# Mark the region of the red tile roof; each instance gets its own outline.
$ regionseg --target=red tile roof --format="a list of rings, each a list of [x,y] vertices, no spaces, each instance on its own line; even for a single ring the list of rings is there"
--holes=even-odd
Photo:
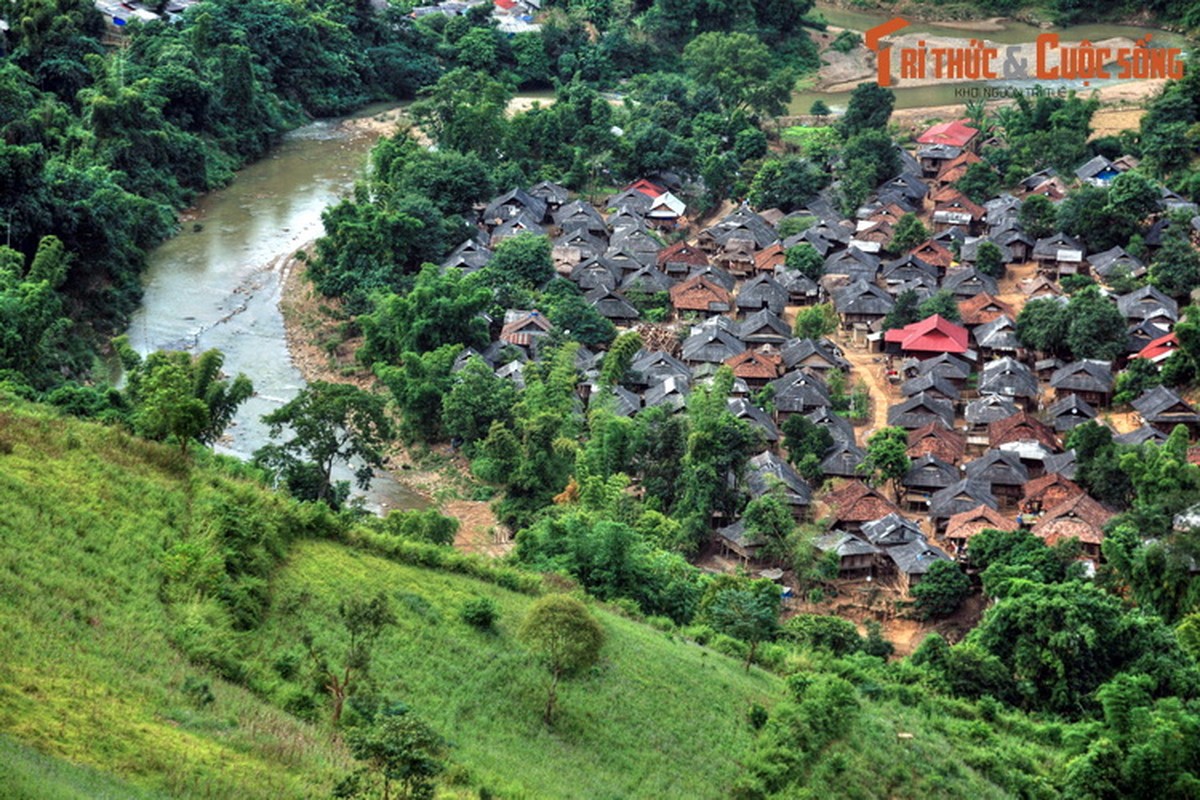
[[[932,316],[899,329],[888,330],[885,334],[885,342],[897,343],[903,351],[927,353],[964,353],[968,348],[968,333],[966,329],[936,314]]]
[[[973,219],[982,219],[986,213],[986,209],[970,200],[967,196],[957,189],[951,186],[947,186],[932,196],[936,211],[952,208],[958,208],[970,213]]]
[[[1058,505],[1048,511],[1032,528],[1032,533],[1041,538],[1050,546],[1067,539],[1077,538],[1081,543],[1099,545],[1103,538],[1103,527],[1114,514],[1087,495],[1081,494]]]
[[[648,180],[644,179],[640,179],[625,187],[625,191],[636,190],[652,198],[656,198],[664,193],[665,190]],[[502,0],[495,0],[499,3]],[[509,3],[513,0],[507,0]]]
[[[950,250],[932,239],[924,242],[911,250],[911,254],[934,266],[948,268],[955,259]]]
[[[982,325],[993,321],[1000,316],[1007,316],[1011,319],[1015,319],[1016,313],[1012,306],[987,293],[983,292],[959,303],[958,304],[963,325]]]
[[[781,375],[783,363],[781,355],[747,350],[723,362],[731,367],[735,376],[745,379],[756,380],[773,380]]]
[[[899,513],[899,509],[875,490],[856,480],[826,496],[825,500],[838,522],[864,522],[884,517],[891,513]]]
[[[711,304],[725,305],[727,311],[731,301],[731,296],[728,291],[704,277],[698,275],[671,288],[669,292],[672,305],[678,310],[688,310],[709,311]]]
[[[945,538],[965,541],[986,529],[991,529],[1003,531],[1015,531],[1019,528],[1016,522],[1005,517],[998,511],[985,504],[981,504],[975,508],[952,515],[948,520]]]
[[[930,454],[950,464],[955,464],[963,458],[966,445],[966,438],[962,433],[947,428],[940,423],[935,421],[908,433],[908,447],[907,452],[910,458],[914,460],[926,454]]]
[[[978,130],[965,125],[969,121],[965,118],[933,125],[917,138],[917,142],[921,144],[943,144],[955,147],[964,147],[978,134]]]
[[[785,265],[785,253],[781,244],[777,242],[758,252],[754,257],[756,269],[760,271],[771,271]]]
[[[1078,495],[1085,494],[1084,490],[1073,481],[1058,473],[1049,473],[1031,480],[1023,486],[1023,499],[1027,502],[1040,502],[1043,508],[1053,508]]]
[[[699,248],[684,241],[680,241],[659,251],[657,255],[657,262],[660,267],[670,263],[675,263],[701,267],[709,264],[708,256]]]
[[[988,428],[989,445],[993,448],[1014,441],[1031,440],[1039,442],[1052,451],[1057,451],[1059,447],[1057,437],[1051,428],[1025,411],[1021,410],[1007,418],[989,423]]]

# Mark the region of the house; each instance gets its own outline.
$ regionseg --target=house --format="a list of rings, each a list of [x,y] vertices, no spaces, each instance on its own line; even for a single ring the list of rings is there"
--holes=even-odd
[[[901,385],[901,395],[906,398],[922,393],[926,393],[932,398],[947,400],[957,407],[960,397],[959,388],[952,382],[934,373],[927,373],[908,380]]]
[[[781,433],[769,415],[745,398],[727,398],[727,406],[729,411],[735,418],[745,420],[762,432],[764,438],[770,447],[774,445],[781,439]]]
[[[627,373],[630,384],[645,386],[656,384],[669,377],[674,377],[687,381],[691,381],[691,371],[683,362],[666,352],[662,351],[648,351],[643,349],[634,355]]]
[[[598,288],[615,289],[618,283],[619,270],[615,269],[599,258],[591,258],[575,265],[572,269],[569,278],[585,293]]]
[[[1169,435],[1177,424],[1187,426],[1190,438],[1195,438],[1200,430],[1200,414],[1175,391],[1160,385],[1147,391],[1132,403],[1134,410],[1143,423]]]
[[[544,199],[534,196],[520,188],[515,188],[494,198],[487,205],[482,215],[482,221],[490,227],[501,226],[504,222],[512,220],[525,213],[540,233],[540,226],[547,218],[548,204]]]
[[[772,399],[776,409],[777,418],[782,422],[786,417],[796,413],[806,414],[818,408],[831,406],[832,402],[828,389],[821,378],[810,373],[802,371],[792,371],[768,383],[773,392]]]
[[[1033,260],[1037,262],[1039,270],[1045,276],[1059,279],[1064,275],[1087,273],[1087,263],[1084,259],[1085,249],[1079,241],[1062,232],[1058,232],[1036,241],[1032,252]]]
[[[484,242],[473,237],[468,239],[458,246],[441,263],[442,268],[456,268],[465,273],[476,271],[486,265],[491,259],[493,252]]]
[[[965,453],[966,439],[962,433],[946,427],[939,422],[932,422],[908,433],[907,452],[910,459],[917,460],[927,455],[935,457],[940,463],[955,464],[961,461]]]
[[[1056,397],[1062,398],[1072,394],[1089,404],[1104,407],[1109,405],[1111,401],[1115,382],[1109,361],[1095,359],[1083,359],[1066,365],[1056,370],[1051,377],[1050,385],[1055,391]]]
[[[890,547],[925,539],[918,523],[902,516],[898,513],[892,512],[880,518],[866,522],[861,529],[861,535],[872,544],[878,547]]]
[[[1001,248],[1002,255],[1007,252],[1007,258],[1006,263],[1022,263],[1029,260],[1036,241],[1021,230],[1014,228],[1009,228],[1004,230],[994,231],[990,234],[990,239]]]
[[[981,504],[985,505],[994,510],[998,510],[999,505],[988,484],[984,481],[971,478],[965,478],[952,485],[934,494],[930,502],[930,516],[938,533],[944,532],[949,519],[955,515],[975,508]]]
[[[653,197],[635,188],[628,188],[605,199],[605,208],[615,209],[619,212],[627,211],[635,214],[639,217],[644,217],[648,212],[653,201]]]
[[[969,150],[979,133],[977,129],[969,126],[970,119],[965,118],[934,124],[917,137],[917,143],[929,145],[938,144]]]
[[[945,246],[931,238],[911,250],[910,254],[935,267],[943,274],[951,267],[955,260],[953,253]]]
[[[747,464],[746,475],[747,487],[752,497],[757,498],[769,493],[775,485],[782,484],[782,500],[789,508],[797,522],[805,518],[812,499],[812,490],[790,464],[771,451],[766,451],[751,458]]]
[[[998,395],[984,395],[979,398],[968,403],[964,410],[964,417],[972,434],[983,434],[983,439],[979,443],[986,446],[988,442],[987,433],[988,427],[991,423],[1011,417],[1017,413],[1018,409],[1011,399]]]
[[[931,454],[926,454],[913,461],[910,468],[901,481],[906,490],[902,499],[908,509],[920,511],[927,509],[930,498],[934,493],[954,484],[962,478],[959,469],[952,464],[944,461]]]
[[[914,430],[934,422],[939,422],[946,427],[952,427],[954,419],[954,407],[949,401],[935,398],[925,393],[921,393],[909,398],[899,404],[893,405],[888,410],[888,425]]]
[[[791,336],[791,329],[779,316],[767,309],[763,309],[747,316],[741,323],[739,338],[748,345],[765,345],[782,346]]]
[[[527,348],[533,345],[535,339],[548,335],[552,327],[550,321],[536,310],[530,311],[514,311],[506,312],[505,322],[500,332],[499,341],[523,348]]]
[[[1077,394],[1069,394],[1055,401],[1046,411],[1046,417],[1052,427],[1059,433],[1064,433],[1085,422],[1095,419],[1097,415],[1097,411]]]
[[[576,226],[552,240],[552,254],[556,265],[564,264],[572,267],[581,262],[599,258],[608,251],[609,247],[605,233],[597,234],[582,226]]]
[[[946,353],[916,361],[914,365],[916,374],[920,375],[933,374],[952,383],[960,389],[964,388],[972,372],[971,365],[962,358]],[[910,371],[906,369],[906,374]]]
[[[1015,507],[1021,498],[1022,488],[1030,479],[1029,471],[1016,454],[998,449],[991,449],[975,460],[966,463],[965,471],[968,478],[987,483],[998,500],[1005,506]]]
[[[852,439],[839,439],[835,439],[835,444],[824,456],[821,462],[822,473],[828,477],[835,477],[854,478],[862,474],[859,469],[866,456],[865,451],[855,445]]]
[[[686,277],[695,269],[707,266],[709,262],[707,254],[697,246],[691,245],[684,241],[679,241],[660,250],[656,255],[656,262],[659,269],[668,275],[677,279]]]
[[[553,182],[544,180],[529,188],[528,194],[545,202],[549,211],[554,212],[569,202],[569,190],[565,187]]]
[[[739,520],[730,525],[719,528],[715,531],[715,536],[723,557],[736,557],[745,564],[758,560],[765,542],[762,538],[748,534],[743,521]]]
[[[994,278],[981,272],[972,266],[966,269],[953,269],[947,271],[942,283],[942,289],[949,291],[960,301],[982,293],[995,294],[999,291],[997,282]]]
[[[1044,473],[1046,474],[1057,473],[1066,478],[1073,479],[1076,471],[1076,457],[1075,450],[1071,449],[1062,453],[1052,454],[1046,457],[1043,463]]]
[[[980,394],[997,394],[1007,397],[1029,409],[1036,407],[1040,393],[1038,381],[1028,366],[1010,357],[1006,357],[985,364],[981,373],[978,388]]]
[[[1126,349],[1127,353],[1135,354],[1149,347],[1152,343],[1162,340],[1167,336],[1171,326],[1169,322],[1160,320],[1158,321],[1145,320],[1130,323],[1127,331],[1128,335]],[[1167,344],[1166,347],[1174,347],[1174,345]]]
[[[1083,164],[1075,170],[1075,174],[1081,181],[1095,186],[1106,187],[1111,183],[1113,179],[1123,171],[1112,161],[1102,155],[1097,155]]]
[[[962,354],[968,350],[968,333],[966,329],[936,314],[927,318],[898,329],[885,331],[884,338],[888,350],[919,358],[932,357],[943,353]]]
[[[964,176],[971,164],[983,162],[981,158],[973,152],[967,151],[950,160],[942,163],[935,181],[936,185],[944,187],[955,183]]]
[[[989,447],[997,448],[1006,443],[1021,441],[1036,441],[1052,452],[1059,450],[1057,435],[1051,428],[1025,410],[1021,410],[1006,418],[994,421],[987,426]]]
[[[1048,509],[1030,531],[1051,546],[1069,539],[1078,539],[1084,555],[1087,559],[1097,562],[1101,561],[1101,546],[1104,536],[1103,527],[1114,515],[1087,494],[1081,494]]]
[[[1131,321],[1148,320],[1172,324],[1178,321],[1178,306],[1175,300],[1169,297],[1152,285],[1147,285],[1117,298],[1117,306],[1124,319]]]
[[[1179,345],[1177,335],[1173,332],[1151,341],[1138,351],[1136,357],[1149,360],[1153,363],[1159,364],[1177,350]]]
[[[846,442],[852,445],[856,442],[853,426],[843,417],[833,412],[827,405],[816,409],[807,415],[808,419],[817,425],[828,429],[833,437],[835,443]]]
[[[882,518],[892,513],[898,513],[899,509],[876,490],[855,479],[825,497],[825,502],[829,508],[834,522],[834,526],[853,533],[860,531],[865,523]]]
[[[672,227],[686,213],[686,203],[669,191],[665,191],[653,199],[646,213],[647,219],[660,226]]]
[[[744,351],[747,347],[733,334],[720,326],[701,326],[683,342],[681,352],[683,361],[690,365],[705,363],[721,364]]]
[[[1005,314],[987,323],[980,325],[974,329],[973,333],[977,347],[982,357],[988,359],[1009,357],[1018,355],[1023,349],[1017,335],[1016,325],[1012,317]]]
[[[653,266],[641,266],[631,270],[623,270],[623,275],[618,286],[619,290],[626,293],[631,291],[652,294],[660,292],[669,292],[672,287],[672,283],[670,278]]]
[[[776,270],[775,280],[784,288],[788,295],[789,304],[808,306],[817,303],[821,297],[821,290],[817,283],[803,274],[798,270],[785,270]]]
[[[1103,252],[1091,255],[1087,258],[1092,274],[1102,281],[1106,282],[1110,279],[1122,274],[1130,277],[1139,278],[1147,274],[1147,267],[1141,260],[1128,253],[1119,245]]]
[[[848,329],[858,324],[868,326],[883,319],[894,305],[894,300],[884,291],[874,284],[860,280],[834,292],[834,306],[841,320],[843,328]]]
[[[970,328],[992,322],[998,318],[1004,316],[1014,320],[1016,313],[1015,309],[1009,304],[1000,300],[990,293],[986,292],[981,292],[971,297],[963,300],[958,303],[961,321],[965,327]]]
[[[1029,279],[1023,280],[1019,285],[1021,292],[1026,295],[1028,300],[1055,298],[1063,297],[1063,293],[1056,283],[1042,274]]]
[[[645,408],[651,408],[662,407],[667,409],[670,414],[678,413],[686,408],[687,397],[689,389],[689,381],[676,377],[666,377],[659,383],[648,388],[643,395],[643,403]]]
[[[669,291],[671,305],[678,312],[696,312],[704,314],[717,314],[731,310],[732,299],[730,293],[723,287],[714,283],[703,276],[696,276],[671,287]]]
[[[1113,436],[1113,442],[1122,445],[1138,446],[1147,442],[1153,442],[1160,445],[1167,440],[1168,434],[1147,424],[1142,424],[1141,426],[1130,432]]]
[[[946,552],[928,542],[923,536],[920,540],[897,546],[883,549],[884,555],[889,558],[898,577],[901,590],[907,593],[911,588],[919,583],[933,563],[940,560],[947,561],[952,560]]]
[[[838,577],[842,579],[860,579],[873,575],[880,553],[879,548],[856,536],[835,530],[814,539],[813,546],[822,553],[835,553],[838,559]]]
[[[786,370],[803,369],[821,375],[825,375],[836,369],[848,372],[851,368],[851,364],[842,355],[835,345],[823,339],[819,341],[811,339],[790,339],[780,348]]]
[[[932,217],[934,231],[941,231],[953,226],[960,226],[968,232],[975,231],[980,227],[986,213],[986,209],[972,201],[956,188],[948,186],[933,194],[934,210]]]
[[[982,531],[991,529],[1007,532],[1013,532],[1020,529],[1016,522],[1004,516],[997,510],[985,504],[980,505],[951,516],[947,522],[944,538],[952,545],[959,560],[965,560],[968,551],[970,539]]]
[[[785,267],[785,253],[781,243],[776,242],[755,254],[754,258],[755,268],[759,273],[764,272],[773,273]]]
[[[936,177],[945,166],[961,156],[962,148],[943,143],[934,142],[918,148],[916,153],[921,169],[923,177],[930,178]]]
[[[858,247],[851,247],[837,251],[826,258],[823,265],[823,274],[827,276],[832,275],[845,275],[851,283],[860,280],[870,283],[875,281],[880,268],[880,259],[876,255],[864,251]]]
[[[911,253],[883,265],[880,275],[888,288],[903,286],[917,282],[935,289],[938,285],[940,276],[938,268]]]
[[[593,206],[580,200],[576,200],[555,209],[551,214],[555,225],[565,232],[580,229],[592,234],[606,236],[608,231],[608,226],[604,219]]]
[[[619,325],[628,325],[640,318],[640,312],[621,294],[609,288],[600,286],[588,292],[584,296],[587,301],[596,308],[599,313]]]
[[[492,228],[489,245],[494,248],[503,240],[526,233],[543,236],[545,232],[540,221],[534,218],[530,212],[524,209],[518,209],[514,216],[502,221]]]
[[[762,388],[769,382],[779,377],[783,371],[782,357],[777,354],[768,353],[751,350],[747,350],[726,360],[725,364],[731,368],[735,377],[743,379],[751,390],[758,390]]]
[[[1066,501],[1086,492],[1072,480],[1056,472],[1049,472],[1026,483],[1023,492],[1021,510],[1023,514],[1039,514],[1045,509],[1053,508]]]
[[[748,281],[742,286],[735,299],[735,305],[740,312],[755,311],[761,309],[768,309],[776,314],[782,314],[788,302],[788,292],[770,276],[766,274],[759,274]]]

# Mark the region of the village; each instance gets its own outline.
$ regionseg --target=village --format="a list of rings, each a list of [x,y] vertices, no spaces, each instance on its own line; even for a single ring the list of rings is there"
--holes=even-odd
[[[1178,346],[1171,329],[1181,314],[1177,302],[1149,284],[1120,296],[1108,288],[1108,278],[1145,275],[1147,264],[1119,247],[1095,254],[1061,231],[1037,239],[1024,232],[1017,216],[1025,198],[1039,195],[1057,204],[1077,185],[1105,186],[1137,161],[1096,156],[1065,176],[1046,169],[979,205],[952,185],[975,162],[981,136],[962,119],[934,125],[917,137],[914,151],[898,148],[903,171],[883,184],[851,220],[840,216],[830,188],[793,213],[731,205],[703,228],[688,219],[677,177],[658,174],[636,182],[594,206],[550,181],[509,191],[481,208],[479,234],[458,247],[441,265],[471,272],[485,266],[496,243],[523,232],[551,236],[556,272],[576,283],[591,304],[621,329],[637,329],[646,345],[634,358],[626,385],[607,387],[595,380],[601,355],[580,351],[584,400],[611,392],[617,413],[628,417],[658,405],[682,413],[690,390],[727,364],[736,378],[727,407],[761,431],[764,450],[751,460],[744,488],[754,498],[780,484],[796,520],[820,523],[817,550],[836,554],[843,593],[902,601],[936,560],[956,560],[969,570],[967,543],[979,531],[1027,529],[1050,545],[1076,538],[1088,573],[1099,564],[1105,525],[1115,514],[1074,482],[1075,454],[1063,444],[1069,430],[1090,419],[1111,427],[1118,443],[1162,442],[1178,424],[1200,433],[1200,413],[1178,393],[1160,384],[1122,407],[1113,406],[1116,377],[1133,358],[1159,365]],[[1015,322],[1026,301],[1048,298],[1066,304],[1065,276],[1086,276],[1099,283],[1129,328],[1126,354],[1114,362],[1086,358],[1068,363],[1021,346]],[[457,364],[480,355],[503,377],[521,384],[521,369],[553,326],[537,309],[510,309],[497,339],[484,352],[464,351]],[[715,518],[712,543],[699,562],[710,571],[746,570],[788,584],[791,574],[763,557],[762,546],[737,519]],[[887,425],[905,430],[911,466],[894,494],[884,485],[870,486],[862,470],[869,436]],[[803,415],[832,434],[833,443],[820,462],[821,481],[806,481],[789,462],[780,428],[791,415]],[[882,325],[901,294],[912,290],[921,300],[948,291],[958,307],[958,323],[936,314],[889,331]],[[1200,229],[1195,206],[1163,187],[1159,214],[1144,241],[1151,253],[1181,211]],[[797,312],[829,302],[839,322],[828,338],[806,339],[792,335]],[[932,236],[894,259],[886,256],[899,218],[915,213]],[[869,409],[837,410],[828,385],[832,373],[869,394]],[[797,245],[811,245],[824,259],[818,280],[786,267],[786,252]],[[647,322],[628,296],[669,298],[669,322]],[[999,248],[1003,277],[991,277],[975,265],[985,242]],[[803,218],[802,231],[780,238],[778,228]]]

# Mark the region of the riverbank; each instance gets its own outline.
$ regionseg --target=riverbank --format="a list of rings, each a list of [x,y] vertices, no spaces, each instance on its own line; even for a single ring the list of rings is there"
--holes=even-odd
[[[361,337],[348,337],[343,334],[339,300],[319,296],[307,278],[307,260],[313,255],[314,243],[310,242],[286,260],[282,268],[280,306],[287,345],[292,362],[307,383],[322,381],[351,384],[365,390],[375,388],[376,379],[355,360],[355,352],[362,343]],[[469,464],[459,451],[443,443],[420,451],[397,444],[388,454],[385,464],[386,470],[393,479],[461,524],[455,543],[456,549],[502,557],[511,547],[511,534],[496,518],[488,501],[471,499],[478,486],[470,476]]]

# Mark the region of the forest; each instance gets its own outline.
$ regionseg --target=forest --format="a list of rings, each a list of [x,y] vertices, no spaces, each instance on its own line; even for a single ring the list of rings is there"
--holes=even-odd
[[[549,237],[529,231],[496,242],[478,269],[440,266],[478,234],[482,208],[511,190],[551,181],[592,205],[640,179],[674,177],[697,218],[729,202],[793,214],[820,198],[850,218],[902,169],[889,91],[864,83],[841,114],[785,143],[778,125],[798,78],[820,65],[809,1],[590,0],[545,3],[538,30],[505,35],[485,5],[460,15],[411,17],[408,5],[342,1],[203,0],[174,23],[131,24],[120,47],[103,45],[105,21],[86,0],[2,0],[0,14],[11,25],[0,77],[0,494],[16,513],[0,522],[1,584],[16,656],[0,683],[0,756],[30,787],[54,771],[38,752],[129,782],[119,792],[204,797],[206,780],[249,796],[568,797],[562,778],[606,754],[585,785],[593,796],[1188,798],[1200,793],[1200,607],[1196,534],[1174,524],[1200,497],[1187,428],[1135,445],[1091,421],[1065,435],[1082,489],[1111,509],[1099,570],[1087,575],[1072,541],[1050,544],[1030,533],[986,530],[970,540],[970,578],[956,563],[930,570],[904,610],[917,619],[944,619],[977,591],[987,605],[976,627],[953,641],[934,633],[901,659],[877,627],[817,613],[781,616],[779,586],[743,573],[714,576],[694,564],[720,520],[738,519],[811,598],[837,592],[838,560],[816,549],[821,520],[795,521],[778,481],[751,498],[745,486],[765,433],[730,409],[736,376],[721,365],[680,403],[622,415],[617,400],[640,380],[635,363],[652,342],[610,320],[556,266]],[[270,150],[287,129],[379,100],[407,100],[411,127],[380,141],[354,194],[330,208],[306,268],[376,390],[316,381],[264,421],[295,433],[240,464],[209,451],[253,390],[253,375],[226,376],[220,352],[136,354],[119,334],[138,301],[146,251],[177,231],[176,212]],[[1097,101],[1077,95],[1022,98],[1007,108],[966,107],[967,118],[996,135],[954,185],[980,204],[1047,168],[1066,175],[1091,157],[1141,160],[1109,185],[1074,188],[1058,203],[1026,201],[1019,222],[1036,239],[1061,231],[1095,252],[1121,246],[1150,267],[1106,279],[1115,294],[1151,288],[1185,304],[1200,281],[1200,259],[1180,217],[1153,251],[1147,243],[1162,187],[1199,202],[1200,74],[1192,71],[1154,97],[1138,129],[1092,138]],[[451,443],[517,543],[500,564],[453,550],[457,522],[433,510],[363,516],[331,465],[354,461],[364,482],[396,442],[417,450]],[[1060,359],[1124,358],[1125,322],[1089,277],[1062,278],[1062,300],[1031,299],[1012,323],[1022,347]],[[1159,369],[1131,365],[1115,381],[1126,401],[1158,386],[1189,390],[1197,383],[1200,313],[1187,307],[1175,328],[1178,347]],[[778,430],[788,463],[817,487],[834,426],[792,414]],[[868,439],[860,475],[876,489],[895,488],[910,466],[903,429],[883,427]],[[899,293],[882,328],[960,315],[950,293]],[[510,309],[537,309],[550,325],[531,355],[494,345]],[[835,417],[862,423],[867,391],[836,369],[824,382]],[[665,287],[639,284],[622,292],[641,319],[657,324],[675,313]],[[832,305],[813,305],[788,333],[817,342],[839,326]],[[816,282],[825,256],[802,241],[782,253],[784,267]],[[908,213],[884,254],[900,258],[933,234]],[[552,90],[555,102],[512,115],[508,101],[521,89]],[[69,771],[61,796],[86,796],[107,779]],[[97,700],[131,679],[142,694],[119,712]],[[779,238],[791,241],[817,222],[803,213],[779,221]],[[662,720],[667,760],[654,754],[646,719]],[[1005,267],[981,245],[977,271],[1002,275]],[[145,618],[140,661],[120,652]],[[122,735],[89,747],[110,713]],[[770,385],[747,395],[758,409],[776,409]],[[109,386],[104,358],[120,361],[126,382]],[[117,587],[106,593],[81,576],[95,572]],[[155,765],[137,770],[129,759],[156,751]],[[575,634],[567,653],[547,629]],[[496,670],[477,680],[473,652]],[[80,732],[56,736],[59,715]],[[209,757],[237,765],[221,775]],[[97,637],[72,651],[72,635]]]

